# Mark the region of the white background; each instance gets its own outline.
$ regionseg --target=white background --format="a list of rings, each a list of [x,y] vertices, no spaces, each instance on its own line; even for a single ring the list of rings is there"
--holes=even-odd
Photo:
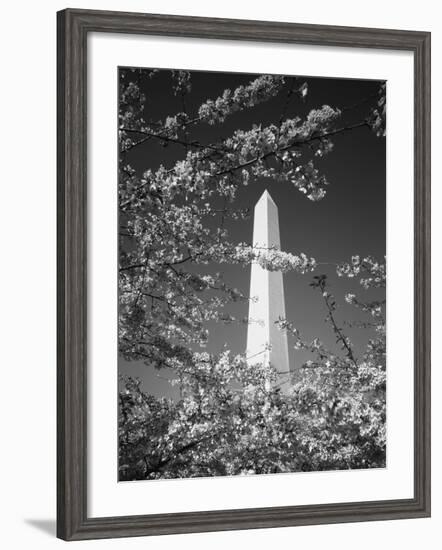
[[[2,6],[2,84],[0,89],[2,157],[1,183],[2,265],[2,397],[2,425],[1,544],[6,548],[27,548],[48,549],[65,544],[54,538],[55,498],[55,88],[55,11],[67,6],[60,1],[33,4],[28,1]],[[149,544],[149,548],[225,548],[225,546],[267,548],[271,545],[307,547],[311,549],[330,548],[386,549],[392,546],[407,549],[421,547],[439,549],[442,536],[442,489],[440,469],[442,442],[441,372],[437,342],[442,329],[440,309],[442,305],[439,284],[433,288],[433,397],[433,519],[278,529],[78,543],[71,543],[72,547],[141,548]],[[267,4],[249,1],[225,0],[221,2],[165,0],[148,2],[106,0],[92,4],[72,2],[69,6],[194,15],[281,20],[297,22],[432,30],[433,98],[442,98],[442,30],[438,2],[422,0],[418,3],[405,0],[401,3],[372,0],[363,4],[342,0],[299,3],[275,0]],[[442,143],[439,125],[442,113],[439,101],[433,101],[433,213],[433,281],[438,282],[442,266],[441,218],[442,196],[440,186],[442,170],[436,162]]]

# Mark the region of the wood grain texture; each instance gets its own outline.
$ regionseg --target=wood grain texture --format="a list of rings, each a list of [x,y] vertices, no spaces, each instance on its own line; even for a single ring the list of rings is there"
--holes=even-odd
[[[424,517],[430,516],[430,33],[423,32],[189,17],[68,9],[57,14],[57,120],[58,124],[57,153],[57,270],[57,320],[57,536],[65,540],[73,540],[241,529]],[[413,51],[415,63],[415,289],[415,449],[414,499],[402,500],[231,510],[121,517],[87,518],[87,215],[87,123],[87,32],[105,32],[309,44]]]

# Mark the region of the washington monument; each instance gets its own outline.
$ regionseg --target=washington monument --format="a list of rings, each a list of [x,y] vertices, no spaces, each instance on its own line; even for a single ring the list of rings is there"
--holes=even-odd
[[[279,330],[275,323],[280,317],[285,319],[285,299],[282,273],[278,271],[270,271],[261,267],[258,263],[254,262],[251,268],[250,297],[256,299],[250,301],[249,310],[249,321],[247,339],[247,355],[249,364],[264,363],[270,363],[280,374],[274,385],[285,391],[289,386],[289,361],[287,335],[285,331]],[[278,208],[266,189],[254,208],[253,246],[265,248],[275,247],[280,249],[280,236],[278,214]]]

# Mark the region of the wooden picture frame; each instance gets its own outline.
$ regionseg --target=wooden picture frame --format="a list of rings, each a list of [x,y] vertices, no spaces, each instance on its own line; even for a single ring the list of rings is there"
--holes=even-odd
[[[423,32],[253,21],[67,9],[58,13],[58,91],[58,250],[58,357],[57,415],[58,471],[57,536],[65,540],[73,540],[303,525],[425,517],[430,516],[430,33]],[[414,57],[414,213],[415,221],[414,322],[415,346],[414,369],[414,499],[328,504],[114,517],[90,518],[87,514],[87,209],[87,37],[90,32],[136,34],[271,42],[411,51]]]

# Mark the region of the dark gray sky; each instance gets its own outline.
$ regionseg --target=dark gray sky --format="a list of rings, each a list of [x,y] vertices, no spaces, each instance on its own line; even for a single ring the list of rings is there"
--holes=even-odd
[[[290,185],[262,179],[240,189],[234,206],[252,208],[267,187],[278,208],[282,249],[296,254],[302,252],[315,258],[320,265],[315,273],[303,275],[292,273],[284,274],[287,319],[294,322],[305,338],[310,340],[317,336],[334,349],[333,334],[323,320],[326,314],[320,294],[309,286],[313,275],[327,273],[339,306],[336,316],[341,324],[346,320],[362,318],[355,313],[355,308],[344,302],[344,294],[360,288],[355,282],[338,278],[332,265],[350,259],[353,254],[372,255],[382,261],[386,248],[386,142],[365,127],[336,136],[332,153],[315,163],[330,181],[326,197],[318,202],[312,202]],[[325,104],[345,110],[344,122],[349,124],[366,116],[380,83],[376,81],[299,77],[308,83],[308,94],[304,103],[298,98],[293,99],[286,110],[286,117],[305,116],[313,108],[319,108]],[[222,126],[199,125],[192,136],[205,144],[229,135],[237,128],[246,130],[257,124],[278,123],[286,101],[286,88],[276,98],[228,118]],[[199,105],[209,98],[215,99],[227,88],[234,89],[258,76],[233,73],[193,72],[191,73],[192,91],[185,101],[189,114],[195,113]],[[147,98],[144,119],[158,121],[183,110],[181,100],[172,93],[171,70],[163,70],[143,85]],[[148,168],[155,169],[161,164],[172,166],[183,154],[182,147],[170,145],[165,149],[151,140],[127,153],[127,161],[140,173]],[[238,354],[245,351],[247,326],[243,324],[222,326],[210,324],[209,352],[219,352],[225,345]],[[151,372],[149,368],[138,362],[128,363],[120,359],[119,364],[120,373],[140,377],[143,381],[143,388],[154,394],[170,394],[169,383],[158,376],[168,376],[166,372]],[[246,293],[249,288],[250,268],[223,265],[224,278]],[[253,215],[246,221],[227,222],[232,241],[252,242]],[[349,328],[347,332],[360,350],[371,334],[366,331]],[[233,305],[228,311],[242,319],[247,316],[247,303]],[[291,349],[289,340],[291,368],[296,368],[307,357]],[[208,267],[205,272],[220,270],[219,266]],[[128,79],[136,80],[136,73]]]

